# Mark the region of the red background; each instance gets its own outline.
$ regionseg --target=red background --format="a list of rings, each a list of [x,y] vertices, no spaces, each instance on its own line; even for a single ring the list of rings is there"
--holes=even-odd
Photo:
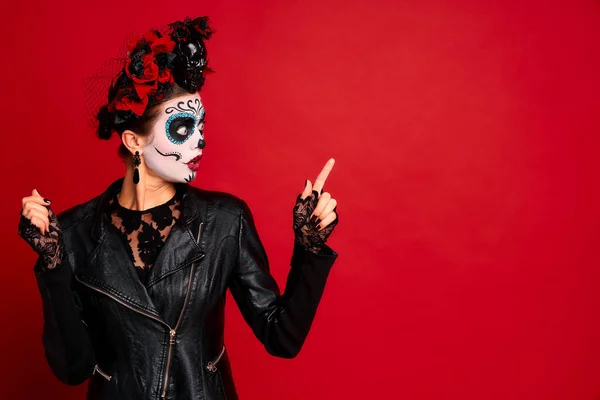
[[[195,186],[231,192],[249,201],[276,279],[283,286],[289,267],[293,235],[291,228],[293,202],[307,178],[313,180],[329,156],[337,161],[325,187],[339,202],[340,223],[328,242],[339,254],[306,345],[294,361],[270,357],[244,323],[229,293],[226,338],[241,399],[586,399],[600,399],[600,228],[597,154],[600,98],[600,1],[305,1],[133,2],[49,2],[37,0],[4,6],[1,24],[2,52],[2,252],[0,362],[3,397],[22,399],[81,399],[86,385],[71,389],[55,380],[45,362],[41,342],[41,305],[32,270],[35,255],[16,234],[21,199],[35,187],[60,211],[96,196],[124,171],[116,153],[118,141],[99,142],[85,123],[81,81],[118,50],[126,33],[189,16],[210,15],[216,33],[208,43],[210,61],[217,72],[209,77],[202,93],[207,112],[205,156]]]

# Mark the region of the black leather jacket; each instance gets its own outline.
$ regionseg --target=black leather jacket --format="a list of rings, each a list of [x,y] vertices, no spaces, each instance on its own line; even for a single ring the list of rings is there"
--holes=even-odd
[[[65,242],[65,255],[62,265],[43,273],[38,261],[34,269],[42,299],[44,320],[43,343],[47,360],[53,372],[61,381],[71,385],[81,384],[89,378],[87,399],[134,400],[163,399],[238,399],[230,363],[224,341],[224,309],[227,289],[229,289],[245,320],[270,354],[290,359],[298,354],[309,332],[331,268],[338,255],[326,244],[320,254],[313,254],[295,242],[284,293],[280,294],[278,285],[270,273],[267,255],[259,238],[250,209],[245,201],[231,194],[200,189],[178,183],[177,190],[182,191],[183,211],[181,219],[176,223],[149,274],[147,288],[139,279],[122,240],[111,226],[106,207],[109,200],[122,184],[122,178],[112,184],[102,195],[59,214],[59,222]]]

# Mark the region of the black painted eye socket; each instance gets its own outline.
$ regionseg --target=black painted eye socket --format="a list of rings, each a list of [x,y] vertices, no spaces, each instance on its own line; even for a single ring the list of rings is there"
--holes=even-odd
[[[170,116],[166,123],[166,133],[169,140],[173,143],[178,145],[183,143],[192,136],[197,123],[196,119],[191,113],[178,113]]]

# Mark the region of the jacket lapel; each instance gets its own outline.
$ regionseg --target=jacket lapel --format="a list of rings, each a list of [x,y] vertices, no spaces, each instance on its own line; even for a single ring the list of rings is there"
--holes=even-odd
[[[88,263],[77,270],[76,276],[78,280],[120,302],[143,311],[159,318],[160,316],[144,285],[140,281],[134,266],[129,255],[126,251],[125,245],[114,230],[108,229],[104,234],[101,241],[88,259]]]
[[[149,287],[170,275],[181,270],[204,257],[205,254],[197,243],[189,227],[177,222],[172,228],[163,247],[160,251],[154,264],[148,273],[148,277],[147,286]]]
[[[122,240],[114,229],[106,212],[110,198],[120,190],[123,180],[122,178],[113,183],[101,196],[94,217],[94,224],[92,228],[92,236],[97,242],[97,246],[91,253],[86,264],[77,269],[76,276],[77,280],[107,295],[120,302],[143,311],[157,318],[162,318],[147,289],[139,279],[138,275]],[[197,243],[197,235],[201,233],[207,210],[207,202],[190,194],[186,184],[176,184],[176,189],[181,195],[183,210],[181,219],[173,226],[167,239],[148,275],[148,287],[200,260],[205,256],[203,240]]]

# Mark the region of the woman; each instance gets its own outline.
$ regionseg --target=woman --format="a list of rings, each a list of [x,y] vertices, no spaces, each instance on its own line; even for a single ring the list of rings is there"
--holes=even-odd
[[[199,93],[208,69],[204,41],[212,35],[206,16],[192,20],[188,18],[149,32],[130,45],[125,64],[109,89],[108,103],[98,112],[98,136],[107,140],[115,131],[121,139],[120,153],[126,161],[125,176],[108,187],[101,195],[55,216],[49,202],[35,190],[25,198],[18,233],[40,254],[34,268],[43,304],[44,325],[43,342],[48,363],[59,380],[75,386],[89,378],[88,399],[238,399],[223,335],[226,292],[229,288],[246,322],[271,355],[290,359],[298,354],[307,336],[332,265],[339,255],[324,243],[337,224],[336,201],[322,188],[335,160],[329,160],[313,184],[308,179],[294,206],[294,246],[285,291],[281,295],[246,201],[231,194],[194,188],[188,184],[195,178],[205,145],[203,129],[204,110]]]

